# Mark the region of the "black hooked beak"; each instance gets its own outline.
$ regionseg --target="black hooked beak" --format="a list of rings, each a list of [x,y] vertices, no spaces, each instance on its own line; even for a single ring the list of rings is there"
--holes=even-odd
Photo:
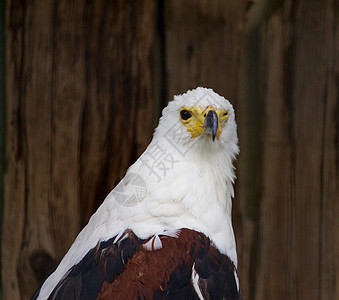
[[[206,118],[205,119],[204,124],[206,127],[206,132],[212,134],[212,138],[214,142],[217,133],[218,127],[218,118],[217,114],[214,110],[210,110],[207,114]]]

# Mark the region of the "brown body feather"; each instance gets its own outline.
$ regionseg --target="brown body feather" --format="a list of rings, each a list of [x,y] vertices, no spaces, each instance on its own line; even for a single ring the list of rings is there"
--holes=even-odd
[[[105,282],[97,299],[105,300],[114,298],[120,295],[129,299],[133,299],[141,296],[151,300],[155,291],[161,291],[163,292],[169,288],[170,275],[175,270],[184,269],[191,270],[194,258],[198,255],[199,238],[203,239],[204,236],[190,230],[181,230],[178,238],[164,236],[160,237],[162,244],[162,248],[155,251],[148,251],[141,247],[127,263],[125,267],[125,271],[117,277],[113,283],[109,284]]]

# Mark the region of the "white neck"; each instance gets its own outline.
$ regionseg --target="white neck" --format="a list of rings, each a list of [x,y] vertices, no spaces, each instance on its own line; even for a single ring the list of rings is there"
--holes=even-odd
[[[177,150],[165,137],[157,137],[152,142],[138,161],[127,172],[137,174],[143,178],[147,186],[147,196],[137,205],[147,220],[141,219],[137,223],[135,218],[129,226],[139,236],[144,238],[151,234],[155,234],[161,230],[185,227],[200,231],[206,234],[223,254],[227,254],[236,265],[237,259],[235,241],[231,219],[234,173],[232,152],[225,149],[227,145],[209,140],[201,140],[207,137],[202,137],[194,146],[188,149],[183,147]],[[167,147],[159,150],[158,145],[167,145]],[[154,157],[162,157],[162,160],[155,160]]]

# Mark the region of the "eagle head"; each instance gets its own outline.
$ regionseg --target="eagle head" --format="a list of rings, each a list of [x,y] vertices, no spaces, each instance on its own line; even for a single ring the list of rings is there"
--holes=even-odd
[[[207,146],[210,150],[217,149],[218,153],[223,146],[224,150],[233,160],[239,151],[238,146],[237,129],[233,107],[229,101],[216,93],[211,89],[198,87],[174,98],[163,111],[157,128],[154,137],[160,139],[164,137],[168,140],[172,140],[174,145],[179,148],[184,152],[189,148],[195,147],[199,147],[205,151]]]

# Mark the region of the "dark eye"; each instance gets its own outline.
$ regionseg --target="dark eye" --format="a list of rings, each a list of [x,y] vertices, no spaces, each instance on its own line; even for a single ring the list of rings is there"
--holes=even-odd
[[[180,113],[181,119],[184,120],[189,120],[187,119],[191,118],[191,114],[190,112],[186,110],[182,110]]]

